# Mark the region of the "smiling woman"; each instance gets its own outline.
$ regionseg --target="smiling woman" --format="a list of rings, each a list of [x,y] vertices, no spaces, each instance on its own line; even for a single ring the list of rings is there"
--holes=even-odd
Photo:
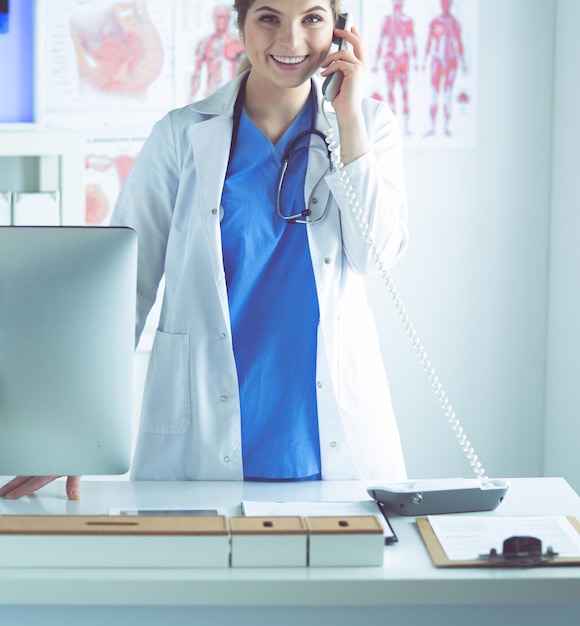
[[[314,6],[309,1],[290,3],[276,1],[264,6],[261,1],[255,0],[246,11],[243,21],[239,21],[240,32],[245,43],[247,57],[251,67],[246,87],[244,106],[249,116],[274,143],[282,136],[304,105],[310,92],[310,78],[320,67],[327,55],[332,40],[335,18],[330,1]]]
[[[359,31],[335,29],[339,6],[332,0],[256,0],[234,3],[250,66],[247,70],[207,98],[171,112],[155,125],[123,185],[110,225],[132,227],[139,236],[137,342],[164,276],[164,297],[146,382],[132,477],[143,480],[251,480],[274,481],[364,479],[386,482],[406,480],[405,467],[374,323],[366,299],[365,276],[377,271],[374,255],[379,254],[387,268],[396,262],[407,246],[407,214],[400,136],[395,117],[384,103],[363,97],[367,66]],[[339,71],[344,77],[331,103],[322,94],[322,79]],[[342,168],[330,167],[325,137],[333,133],[333,161],[341,160]],[[328,54],[333,35],[344,39],[349,46]],[[374,236],[373,252],[366,241],[368,229]],[[355,194],[359,203],[355,213],[351,203]],[[343,173],[352,183],[345,189]]]
[[[251,9],[258,10],[265,13],[262,21],[267,22],[271,20],[274,26],[276,20],[275,9],[274,10],[274,16],[268,16],[267,13],[273,10],[271,6],[266,3],[264,4],[255,0],[236,0],[234,4],[238,17],[237,23],[241,33],[244,32],[248,14]],[[329,1],[331,2],[324,2],[322,6],[314,4],[307,9],[308,13],[314,13],[319,12],[326,13],[330,8],[333,23],[336,24],[337,18],[340,12],[340,0]],[[251,65],[251,60],[247,57],[240,65],[240,72],[249,69]],[[321,18],[314,15],[306,18],[316,24]],[[253,5],[261,5],[256,7]]]

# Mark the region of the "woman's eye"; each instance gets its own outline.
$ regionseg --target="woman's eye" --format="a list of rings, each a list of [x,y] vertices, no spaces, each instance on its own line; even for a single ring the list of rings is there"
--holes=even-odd
[[[277,17],[274,15],[270,15],[266,14],[259,17],[260,21],[266,23],[274,23],[277,21]]]
[[[259,17],[259,21],[263,23],[270,24],[275,24],[280,22],[279,17],[274,14],[261,14]],[[323,17],[317,14],[311,14],[313,15],[308,15],[303,18],[303,23],[309,25],[313,24],[317,24],[324,21]]]
[[[324,20],[323,19],[321,16],[317,15],[310,15],[305,18],[305,22],[310,23],[318,23]]]

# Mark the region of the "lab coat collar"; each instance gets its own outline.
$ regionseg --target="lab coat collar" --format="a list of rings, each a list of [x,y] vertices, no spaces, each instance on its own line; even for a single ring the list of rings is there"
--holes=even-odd
[[[232,114],[235,102],[244,76],[247,72],[244,72],[218,89],[205,99],[195,102],[191,105],[191,109],[196,112],[203,114],[218,115]]]
[[[196,102],[191,105],[191,109],[196,112],[207,115],[232,115],[235,102],[237,96],[244,77],[250,71],[248,70],[227,83],[205,99]],[[324,118],[320,119],[322,113],[320,102],[328,114],[334,114],[334,110],[329,102],[322,96],[322,80],[320,76],[314,75],[313,80],[317,94],[318,110],[317,128],[326,126]]]

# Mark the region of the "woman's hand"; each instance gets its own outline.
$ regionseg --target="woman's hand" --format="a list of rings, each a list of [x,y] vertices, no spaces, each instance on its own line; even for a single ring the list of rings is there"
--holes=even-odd
[[[330,54],[321,65],[323,69],[321,76],[327,77],[339,71],[344,75],[339,92],[332,101],[333,107],[336,111],[340,134],[341,160],[346,165],[369,151],[370,145],[365,127],[361,104],[364,96],[368,70],[363,43],[359,32],[354,26],[351,31],[335,29],[335,35],[344,38],[349,45],[341,50]]]
[[[60,476],[17,476],[0,488],[0,497],[11,499],[17,499],[31,494],[58,478]],[[80,500],[80,476],[68,476],[66,483],[66,494],[70,500]]]
[[[321,75],[326,78],[338,71],[342,72],[344,78],[339,92],[332,102],[338,116],[342,112],[346,114],[360,111],[360,104],[363,98],[368,70],[363,43],[359,31],[354,27],[350,30],[334,29],[335,36],[345,39],[349,45],[338,51],[328,55],[321,65],[323,69]]]

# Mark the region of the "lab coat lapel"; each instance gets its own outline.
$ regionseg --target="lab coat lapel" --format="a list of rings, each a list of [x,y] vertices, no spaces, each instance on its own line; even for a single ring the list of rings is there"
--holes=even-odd
[[[223,263],[220,223],[222,213],[221,208],[221,198],[228,162],[229,150],[232,132],[232,115],[221,115],[198,124],[193,127],[190,137],[195,163],[198,195],[196,199],[196,203],[201,213],[207,239],[214,279],[225,319],[229,319],[228,302]]]
[[[334,263],[339,263],[341,258],[340,243],[340,238],[335,237],[332,233],[340,233],[340,217],[338,209],[332,201],[324,220],[307,228],[307,231],[321,312],[333,307],[331,300],[333,274],[329,272],[329,260],[334,259]],[[329,200],[330,190],[325,180],[329,173],[329,163],[326,151],[319,138],[312,138],[310,142],[316,142],[316,149],[309,150],[309,157],[307,173],[305,184],[305,198],[306,206],[311,206],[312,201],[315,200],[314,212],[323,211]],[[329,127],[328,122],[322,111],[322,107],[327,107],[327,116],[332,125],[335,138],[338,133],[334,111],[329,103],[323,99],[320,87],[321,82],[315,79],[319,106],[316,121],[316,129],[324,133]]]

